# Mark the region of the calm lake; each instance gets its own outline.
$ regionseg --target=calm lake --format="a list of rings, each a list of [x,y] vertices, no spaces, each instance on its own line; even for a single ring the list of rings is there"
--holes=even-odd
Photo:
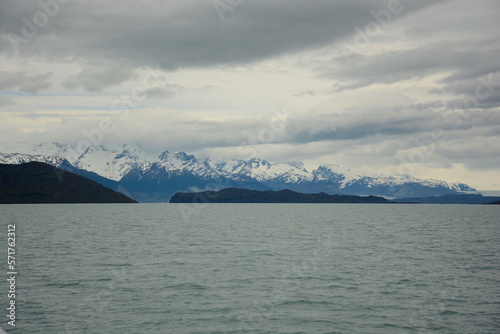
[[[0,245],[4,251],[3,272],[7,279],[7,230],[9,224],[15,224],[16,296],[16,327],[7,324],[9,283],[4,279],[1,289],[2,328],[9,333],[49,334],[204,333],[500,333],[500,206],[470,205],[276,204],[214,204],[193,206],[189,204],[79,204],[75,205],[0,205],[3,234]]]

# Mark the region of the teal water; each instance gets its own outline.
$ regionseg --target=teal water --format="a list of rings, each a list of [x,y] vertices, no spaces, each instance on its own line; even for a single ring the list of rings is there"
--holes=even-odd
[[[0,286],[2,316],[1,327],[9,333],[49,334],[106,333],[368,333],[500,333],[500,206],[463,205],[231,204],[189,205],[185,204],[91,205],[0,205],[3,235],[7,235],[7,224],[16,224],[16,261],[18,274],[16,280],[16,328],[7,325],[7,281]],[[6,259],[7,239],[3,237],[0,244]],[[7,277],[7,263],[0,267]]]

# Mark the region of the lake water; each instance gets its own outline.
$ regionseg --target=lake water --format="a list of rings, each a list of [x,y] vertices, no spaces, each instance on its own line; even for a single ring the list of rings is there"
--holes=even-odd
[[[215,204],[194,206],[186,204],[123,204],[81,205],[0,205],[3,236],[7,236],[7,224],[16,224],[16,328],[7,325],[8,285],[5,279],[1,287],[2,328],[10,333],[48,334],[201,333],[500,333],[500,206],[446,205],[260,204]],[[2,237],[0,247],[7,259],[7,237]],[[6,261],[2,261],[5,278],[8,270]]]

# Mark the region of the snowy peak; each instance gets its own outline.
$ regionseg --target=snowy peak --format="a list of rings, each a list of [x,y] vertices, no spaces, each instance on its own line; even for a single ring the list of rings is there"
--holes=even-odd
[[[245,167],[245,161],[236,159],[232,160],[220,160],[216,161],[208,160],[209,165],[213,168],[220,171],[224,174],[226,175],[243,174],[242,171]]]
[[[449,188],[457,192],[474,192],[477,190],[464,183],[451,183]]]
[[[215,168],[220,169],[225,175],[236,178],[240,176],[250,177],[260,182],[289,182],[294,183],[312,180],[312,176],[301,164],[293,163],[282,163],[284,162],[271,163],[267,161],[256,158],[252,158],[246,161],[244,160],[224,160],[216,163]]]
[[[175,154],[175,158],[186,163],[196,162],[197,160],[193,155],[189,155],[184,152],[179,152]]]
[[[74,164],[76,167],[95,172],[100,175],[113,180],[118,181],[125,175],[133,169],[138,168],[143,169],[147,168],[150,164],[147,158],[143,154],[142,152],[130,147],[123,147],[119,149],[110,149],[100,146],[91,147],[84,152]]]
[[[338,181],[350,179],[361,176],[356,173],[352,173],[350,170],[341,168],[340,166],[331,164],[329,165],[322,164],[312,172],[315,180],[320,181],[329,181],[334,180]]]
[[[171,153],[169,150],[165,150],[167,151],[162,152],[159,156],[160,161],[163,161],[168,159]]]
[[[160,187],[156,192],[167,191],[160,185],[176,177],[176,187],[190,188],[194,179],[198,180],[195,186],[203,188],[203,184],[224,179],[234,183],[274,190],[288,189],[301,192],[315,192],[340,193],[356,195],[376,195],[390,197],[413,197],[438,195],[468,191],[474,191],[474,189],[462,183],[450,183],[438,180],[425,180],[407,176],[368,175],[333,164],[323,164],[309,172],[301,162],[271,162],[256,158],[247,160],[235,159],[226,159],[214,161],[209,159],[202,160],[184,152],[172,152],[167,150],[160,152],[147,152],[134,145],[124,145],[111,147],[97,146],[88,147],[80,153],[78,146],[55,143],[47,143],[29,148],[18,154],[5,153],[0,155],[0,162],[15,164],[31,161],[45,162],[58,167],[64,164],[71,165],[79,169],[93,172],[110,180],[119,181],[126,179],[136,182],[146,180]]]
[[[190,155],[184,152],[173,152],[166,150],[158,156],[159,161],[151,161],[151,163],[157,164],[163,168],[168,173],[179,175],[184,173],[188,173],[205,178],[214,177],[219,177],[220,173],[209,164],[208,160],[204,161],[197,159],[194,155]]]
[[[34,161],[46,163],[58,168],[71,165],[67,160],[61,157],[52,155],[52,156],[37,155],[33,155],[21,153],[0,153],[0,163],[5,164],[21,164]]]

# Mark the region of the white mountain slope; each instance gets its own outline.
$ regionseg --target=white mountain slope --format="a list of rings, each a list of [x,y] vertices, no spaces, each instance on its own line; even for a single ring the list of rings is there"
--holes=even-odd
[[[264,160],[253,158],[247,161],[243,160],[230,160],[210,161],[209,163],[211,167],[221,172],[224,176],[237,179],[241,176],[249,177],[261,182],[279,182],[296,183],[312,181],[314,176],[301,165],[280,162],[274,163],[270,163]]]
[[[361,178],[365,176],[365,174],[347,169],[335,164],[323,164],[313,171],[315,181],[334,181],[340,183],[340,188],[344,188],[348,182]]]
[[[176,152],[164,151],[159,157],[161,164],[165,169],[166,171],[174,173],[185,172],[189,172],[200,177],[204,179],[212,178],[216,178],[221,176],[221,172],[213,168],[210,164],[211,160],[198,160],[195,156],[186,154],[185,152]]]
[[[423,180],[412,177],[371,175],[367,175],[335,165],[321,165],[309,172],[301,163],[271,162],[255,158],[247,160],[230,159],[220,160],[200,160],[183,152],[147,152],[134,145],[126,145],[111,147],[93,146],[78,154],[75,146],[57,143],[47,143],[25,148],[18,154],[0,154],[0,163],[11,163],[16,164],[34,160],[48,163],[58,167],[66,160],[77,168],[94,172],[101,176],[118,182],[127,177],[128,186],[132,187],[145,181],[158,180],[156,192],[166,191],[170,193],[180,187],[188,188],[195,177],[198,187],[207,182],[223,178],[237,182],[248,182],[272,189],[288,189],[304,192],[315,192],[340,193],[364,195],[377,195],[391,197],[403,197],[437,195],[449,192],[474,191],[469,186],[459,183],[452,183],[436,180]],[[168,183],[174,175],[176,183],[174,187]],[[15,150],[20,151],[19,146]]]
[[[64,158],[59,156],[53,155],[49,156],[45,155],[35,155],[20,153],[0,153],[0,163],[5,164],[21,164],[34,161],[46,163],[58,168],[60,168],[66,164],[70,163]]]
[[[57,143],[48,143],[37,145],[32,148],[33,152],[41,154],[61,156],[65,158],[75,167],[94,172],[111,180],[118,181],[131,170],[135,168],[147,169],[151,164],[150,160],[155,160],[154,156],[139,149],[138,147],[130,145],[124,145],[120,147],[108,148],[101,146],[91,146],[82,153],[78,154],[79,152],[74,145],[69,145]]]

